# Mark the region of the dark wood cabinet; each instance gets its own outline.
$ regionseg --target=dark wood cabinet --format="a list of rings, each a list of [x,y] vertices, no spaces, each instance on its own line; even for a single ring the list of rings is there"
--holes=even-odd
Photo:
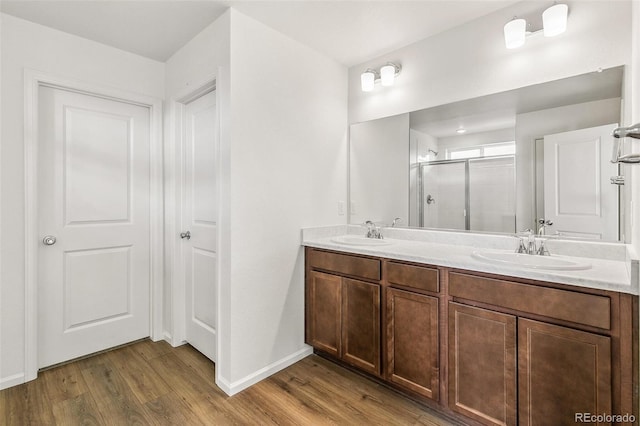
[[[517,423],[516,409],[517,405],[516,386],[516,316],[509,315],[451,302],[449,306],[449,409],[488,425],[513,425]]]
[[[340,357],[341,346],[342,277],[314,271],[308,276],[307,295],[307,340],[309,344],[336,357]]]
[[[344,361],[365,371],[376,375],[380,373],[380,285],[371,283],[343,278],[342,287],[342,352],[341,357]]]
[[[540,424],[567,425],[576,425],[575,413],[610,414],[612,406],[611,341],[610,337],[526,319],[518,319],[519,401],[519,424],[523,426]]]
[[[439,397],[439,357],[438,352],[439,346],[438,323],[438,298],[388,287],[386,295],[387,335],[387,379],[403,388],[437,401]]]
[[[358,280],[339,275],[308,269],[306,281],[306,342],[315,348],[371,374],[381,375],[381,334],[380,311],[381,295],[380,284]],[[370,277],[379,277],[379,261],[359,257],[314,251],[308,264],[327,270],[336,269],[336,273]]]
[[[313,248],[306,248],[306,341],[320,354],[349,365],[466,424],[503,425],[574,425],[575,413],[635,415],[638,423],[638,297],[621,293],[435,266]]]

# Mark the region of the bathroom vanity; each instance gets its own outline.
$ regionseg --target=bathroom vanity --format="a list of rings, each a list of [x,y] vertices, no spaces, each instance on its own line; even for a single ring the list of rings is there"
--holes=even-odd
[[[478,241],[468,245],[398,239],[387,239],[377,243],[359,242],[357,235],[334,237],[320,234],[304,236],[306,272],[306,341],[319,354],[370,376],[447,415],[469,424],[554,424],[575,424],[575,413],[635,415],[638,419],[638,296],[628,268],[637,268],[637,262],[610,259],[582,258],[577,260],[589,265],[588,269],[566,271],[515,267],[481,262],[472,256],[478,249]]]

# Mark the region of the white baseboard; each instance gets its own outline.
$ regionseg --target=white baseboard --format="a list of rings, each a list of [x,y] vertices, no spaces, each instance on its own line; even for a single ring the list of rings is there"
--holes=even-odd
[[[0,379],[0,390],[4,389],[25,383],[25,377],[24,373],[21,373],[3,378]]]
[[[305,358],[313,353],[313,348],[307,345],[306,347],[267,366],[243,378],[232,383],[219,375],[216,379],[216,383],[219,388],[224,391],[227,395],[231,396],[247,388]]]

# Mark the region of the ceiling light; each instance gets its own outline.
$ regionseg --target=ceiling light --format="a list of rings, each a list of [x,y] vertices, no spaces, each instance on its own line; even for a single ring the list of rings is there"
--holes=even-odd
[[[568,6],[565,4],[555,4],[544,11],[542,15],[543,21],[544,37],[550,37],[555,36],[566,31],[567,24]]]
[[[465,129],[461,127],[457,129],[456,132],[456,133],[460,134],[464,134],[466,131],[466,129]]]
[[[382,86],[391,86],[394,84],[395,78],[400,72],[401,66],[390,62],[380,68],[379,74],[375,69],[367,68],[361,75],[361,88],[365,93],[373,90],[377,81],[379,81]]]
[[[513,49],[519,47],[523,45],[525,41],[526,27],[526,21],[523,19],[514,19],[506,24],[505,23],[504,30],[505,44],[508,49]]]
[[[371,69],[366,69],[361,75],[361,85],[362,91],[367,92],[372,91],[374,88],[375,81],[376,77],[376,75],[375,71]]]

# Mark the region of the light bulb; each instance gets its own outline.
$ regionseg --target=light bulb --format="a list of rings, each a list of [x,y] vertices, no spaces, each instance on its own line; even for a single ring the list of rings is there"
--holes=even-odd
[[[504,29],[505,44],[508,49],[513,49],[519,47],[523,45],[525,41],[526,21],[523,19],[515,19],[505,24]]]
[[[361,87],[362,91],[367,92],[371,91],[374,89],[375,77],[375,73],[371,70],[367,70],[361,74]]]
[[[394,65],[388,64],[381,67],[380,71],[381,83],[382,86],[392,86],[394,83],[396,69]]]
[[[567,23],[568,6],[565,4],[555,4],[544,11],[542,15],[543,19],[543,30],[545,37],[553,37],[566,31]]]

